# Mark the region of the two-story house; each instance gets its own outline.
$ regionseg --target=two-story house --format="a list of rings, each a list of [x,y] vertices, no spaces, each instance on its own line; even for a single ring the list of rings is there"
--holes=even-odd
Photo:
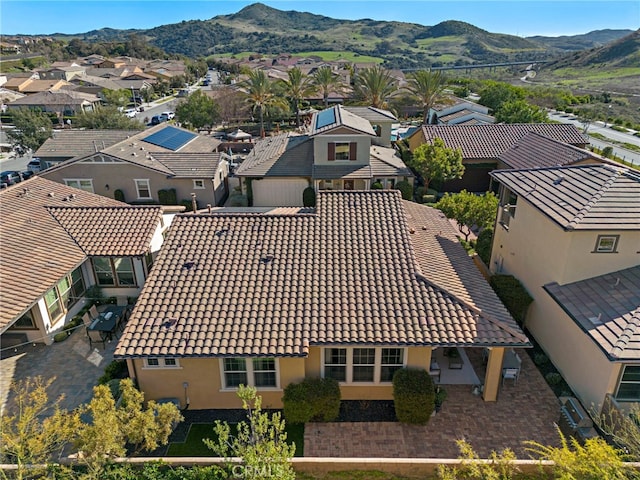
[[[379,127],[377,132],[369,120],[353,113],[345,107],[339,105],[313,114],[309,134],[301,135],[286,133],[258,141],[252,151],[238,168],[236,175],[251,185],[250,190],[254,206],[302,206],[302,195],[305,187],[312,186],[318,191],[327,190],[368,190],[374,182],[379,182],[386,188],[392,188],[398,182],[404,180],[413,181],[413,174],[391,147],[384,146],[387,135],[379,136],[378,132],[386,132],[388,123],[388,136],[390,142],[390,122],[384,122],[383,118],[390,118],[379,111],[365,111]]]
[[[606,164],[495,171],[490,174],[500,185],[500,207],[494,236],[490,266],[492,272],[512,274],[520,280],[534,299],[526,318],[526,327],[549,356],[586,408],[603,405],[608,395],[622,402],[640,401],[640,332],[638,328],[640,317],[640,174],[634,170]]]
[[[3,345],[29,342],[50,344],[54,336],[88,302],[87,291],[93,284],[101,287],[104,296],[136,297],[140,292],[154,259],[163,242],[163,235],[174,214],[164,214],[161,206],[132,206],[101,196],[44,179],[37,176],[0,191],[0,303],[0,339]]]

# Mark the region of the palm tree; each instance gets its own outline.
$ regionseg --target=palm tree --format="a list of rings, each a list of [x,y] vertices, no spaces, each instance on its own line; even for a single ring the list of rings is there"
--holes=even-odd
[[[338,76],[334,75],[330,67],[325,66],[316,70],[313,75],[313,84],[322,92],[323,96],[324,107],[328,108],[328,97],[330,92],[339,91],[343,90],[344,86],[342,82]]]
[[[312,83],[311,79],[303,73],[298,67],[288,70],[288,80],[284,80],[281,82],[283,93],[290,101],[294,107],[296,118],[296,126],[299,127],[300,123],[299,107],[301,102],[316,91],[316,87]]]
[[[243,83],[246,89],[247,101],[251,104],[254,111],[257,109],[259,112],[261,137],[265,136],[264,123],[264,111],[268,108],[274,106],[282,106],[285,102],[278,96],[277,91],[276,84],[270,80],[266,73],[262,70],[254,70],[249,73],[249,78]]]
[[[366,104],[378,108],[386,108],[386,100],[392,93],[396,91],[396,83],[389,71],[378,65],[374,67],[362,69],[356,76],[354,89],[356,97]]]
[[[422,102],[424,114],[423,123],[428,125],[429,121],[429,112],[444,89],[446,85],[446,80],[440,71],[432,71],[420,70],[410,74],[408,81],[408,90]]]

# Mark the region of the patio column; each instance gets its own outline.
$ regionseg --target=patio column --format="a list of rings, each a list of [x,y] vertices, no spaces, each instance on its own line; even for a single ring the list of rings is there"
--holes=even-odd
[[[490,347],[486,370],[483,394],[483,401],[496,401],[497,399],[499,386],[501,381],[501,376],[503,360],[505,349],[504,347]]]

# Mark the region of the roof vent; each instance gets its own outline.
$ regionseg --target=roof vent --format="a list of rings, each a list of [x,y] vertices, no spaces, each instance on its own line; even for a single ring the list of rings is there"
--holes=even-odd
[[[599,313],[596,318],[596,316],[589,317],[589,321],[594,325],[600,325],[603,323],[602,320],[602,313]]]
[[[55,195],[55,193],[54,192],[50,192],[48,195],[48,197],[54,197]]]
[[[553,182],[554,185],[559,185],[564,179],[565,178],[561,175],[557,177]]]
[[[135,157],[136,156],[138,155],[134,152],[132,152],[131,155]]]
[[[196,267],[196,263],[192,261],[188,261],[183,264],[183,269],[187,270],[191,270],[195,265]]]
[[[265,255],[261,257],[260,262],[263,264],[268,264],[273,262],[275,258],[274,256],[269,254],[270,255]]]

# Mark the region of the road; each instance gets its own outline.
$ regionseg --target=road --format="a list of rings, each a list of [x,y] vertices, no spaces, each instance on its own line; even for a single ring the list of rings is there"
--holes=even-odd
[[[588,125],[587,134],[597,133],[617,142],[621,142],[636,145],[640,148],[640,138],[633,135],[620,132],[604,126],[603,122],[595,122]],[[615,155],[622,159],[635,165],[640,165],[640,152],[630,150],[608,142],[589,136],[590,143],[600,149],[604,148],[608,146],[612,147]],[[548,115],[550,119],[556,121],[567,124],[573,124],[583,132],[585,128],[585,124],[572,115],[561,112],[550,111]]]

